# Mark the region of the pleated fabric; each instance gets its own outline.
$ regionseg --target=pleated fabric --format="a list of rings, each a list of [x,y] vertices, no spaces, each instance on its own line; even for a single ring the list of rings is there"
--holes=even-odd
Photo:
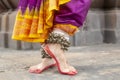
[[[16,19],[13,32],[12,39],[25,41],[30,42],[39,42],[44,43],[47,38],[50,32],[55,28],[59,28],[63,30],[69,34],[72,35],[77,31],[79,26],[82,26],[83,23],[87,14],[90,4],[90,0],[20,0],[19,2],[17,16],[16,14]],[[82,7],[84,8],[79,10],[78,8],[82,8]]]

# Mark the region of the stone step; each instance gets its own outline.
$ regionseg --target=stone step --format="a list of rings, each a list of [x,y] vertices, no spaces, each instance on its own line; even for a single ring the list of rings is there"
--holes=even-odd
[[[0,10],[5,9],[15,9],[17,7],[18,3],[19,0],[0,0]]]
[[[120,0],[105,0],[104,3],[105,8],[108,9],[116,8],[120,8]]]
[[[8,48],[8,34],[5,32],[0,32],[0,47],[7,48]]]
[[[104,6],[104,0],[92,0],[91,8],[98,8],[102,9]]]

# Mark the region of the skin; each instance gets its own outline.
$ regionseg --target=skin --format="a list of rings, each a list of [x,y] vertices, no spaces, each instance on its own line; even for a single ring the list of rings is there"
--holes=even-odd
[[[48,45],[50,50],[51,50],[52,53],[54,53],[54,55],[59,63],[61,71],[64,72],[72,72],[77,73],[76,69],[68,64],[64,54],[64,51],[62,50],[60,45],[58,44],[50,44]],[[40,69],[41,70],[45,68],[45,67],[56,63],[54,59],[44,58],[40,64],[30,67],[29,71],[32,71],[30,70],[35,71],[36,69]]]

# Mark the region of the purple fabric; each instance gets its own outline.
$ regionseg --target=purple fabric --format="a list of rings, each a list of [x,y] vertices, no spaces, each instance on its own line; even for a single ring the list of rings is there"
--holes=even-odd
[[[29,1],[28,5],[30,10],[34,9],[36,6],[37,0],[29,0]]]
[[[40,5],[42,1],[43,0],[20,0],[18,8],[22,7],[21,8],[23,14],[28,6],[30,10],[35,9],[33,8],[38,8],[38,11],[40,9]]]
[[[54,24],[70,24],[74,25],[78,27],[82,26],[84,21],[85,21],[86,16],[88,12],[89,6],[90,8],[91,0],[72,0],[66,4],[61,6],[60,9],[60,11],[56,12],[54,22]]]
[[[27,7],[29,0],[20,0],[19,3],[18,9],[21,8],[22,12],[23,13],[24,13]]]
[[[42,0],[37,0],[37,2],[36,6],[38,9],[39,11],[40,9],[40,8]]]
[[[60,6],[60,11],[56,12],[55,15],[54,23],[57,24],[70,24],[74,25],[78,27],[82,26],[87,14],[89,8],[91,3],[91,0],[71,0],[71,1],[65,4]],[[40,9],[40,5],[43,0],[20,0],[18,8],[19,8],[21,7],[23,15],[27,7],[29,7],[30,10],[34,8],[38,8],[38,10]]]

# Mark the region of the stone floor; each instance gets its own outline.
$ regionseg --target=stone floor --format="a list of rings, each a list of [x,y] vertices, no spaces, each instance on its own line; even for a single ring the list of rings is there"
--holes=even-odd
[[[56,67],[52,68],[51,68],[47,70],[41,74],[32,74],[28,72],[29,65],[30,66],[39,63],[41,60],[40,56],[40,52],[37,50],[33,51],[29,50],[24,50],[20,51],[7,49],[0,48],[0,80],[120,80],[120,45],[118,44],[103,44],[99,45],[86,46],[76,47],[71,47],[68,53],[65,54],[68,56],[66,56],[69,61],[70,64],[75,66],[78,71],[78,74],[74,76],[63,75],[59,74]]]

